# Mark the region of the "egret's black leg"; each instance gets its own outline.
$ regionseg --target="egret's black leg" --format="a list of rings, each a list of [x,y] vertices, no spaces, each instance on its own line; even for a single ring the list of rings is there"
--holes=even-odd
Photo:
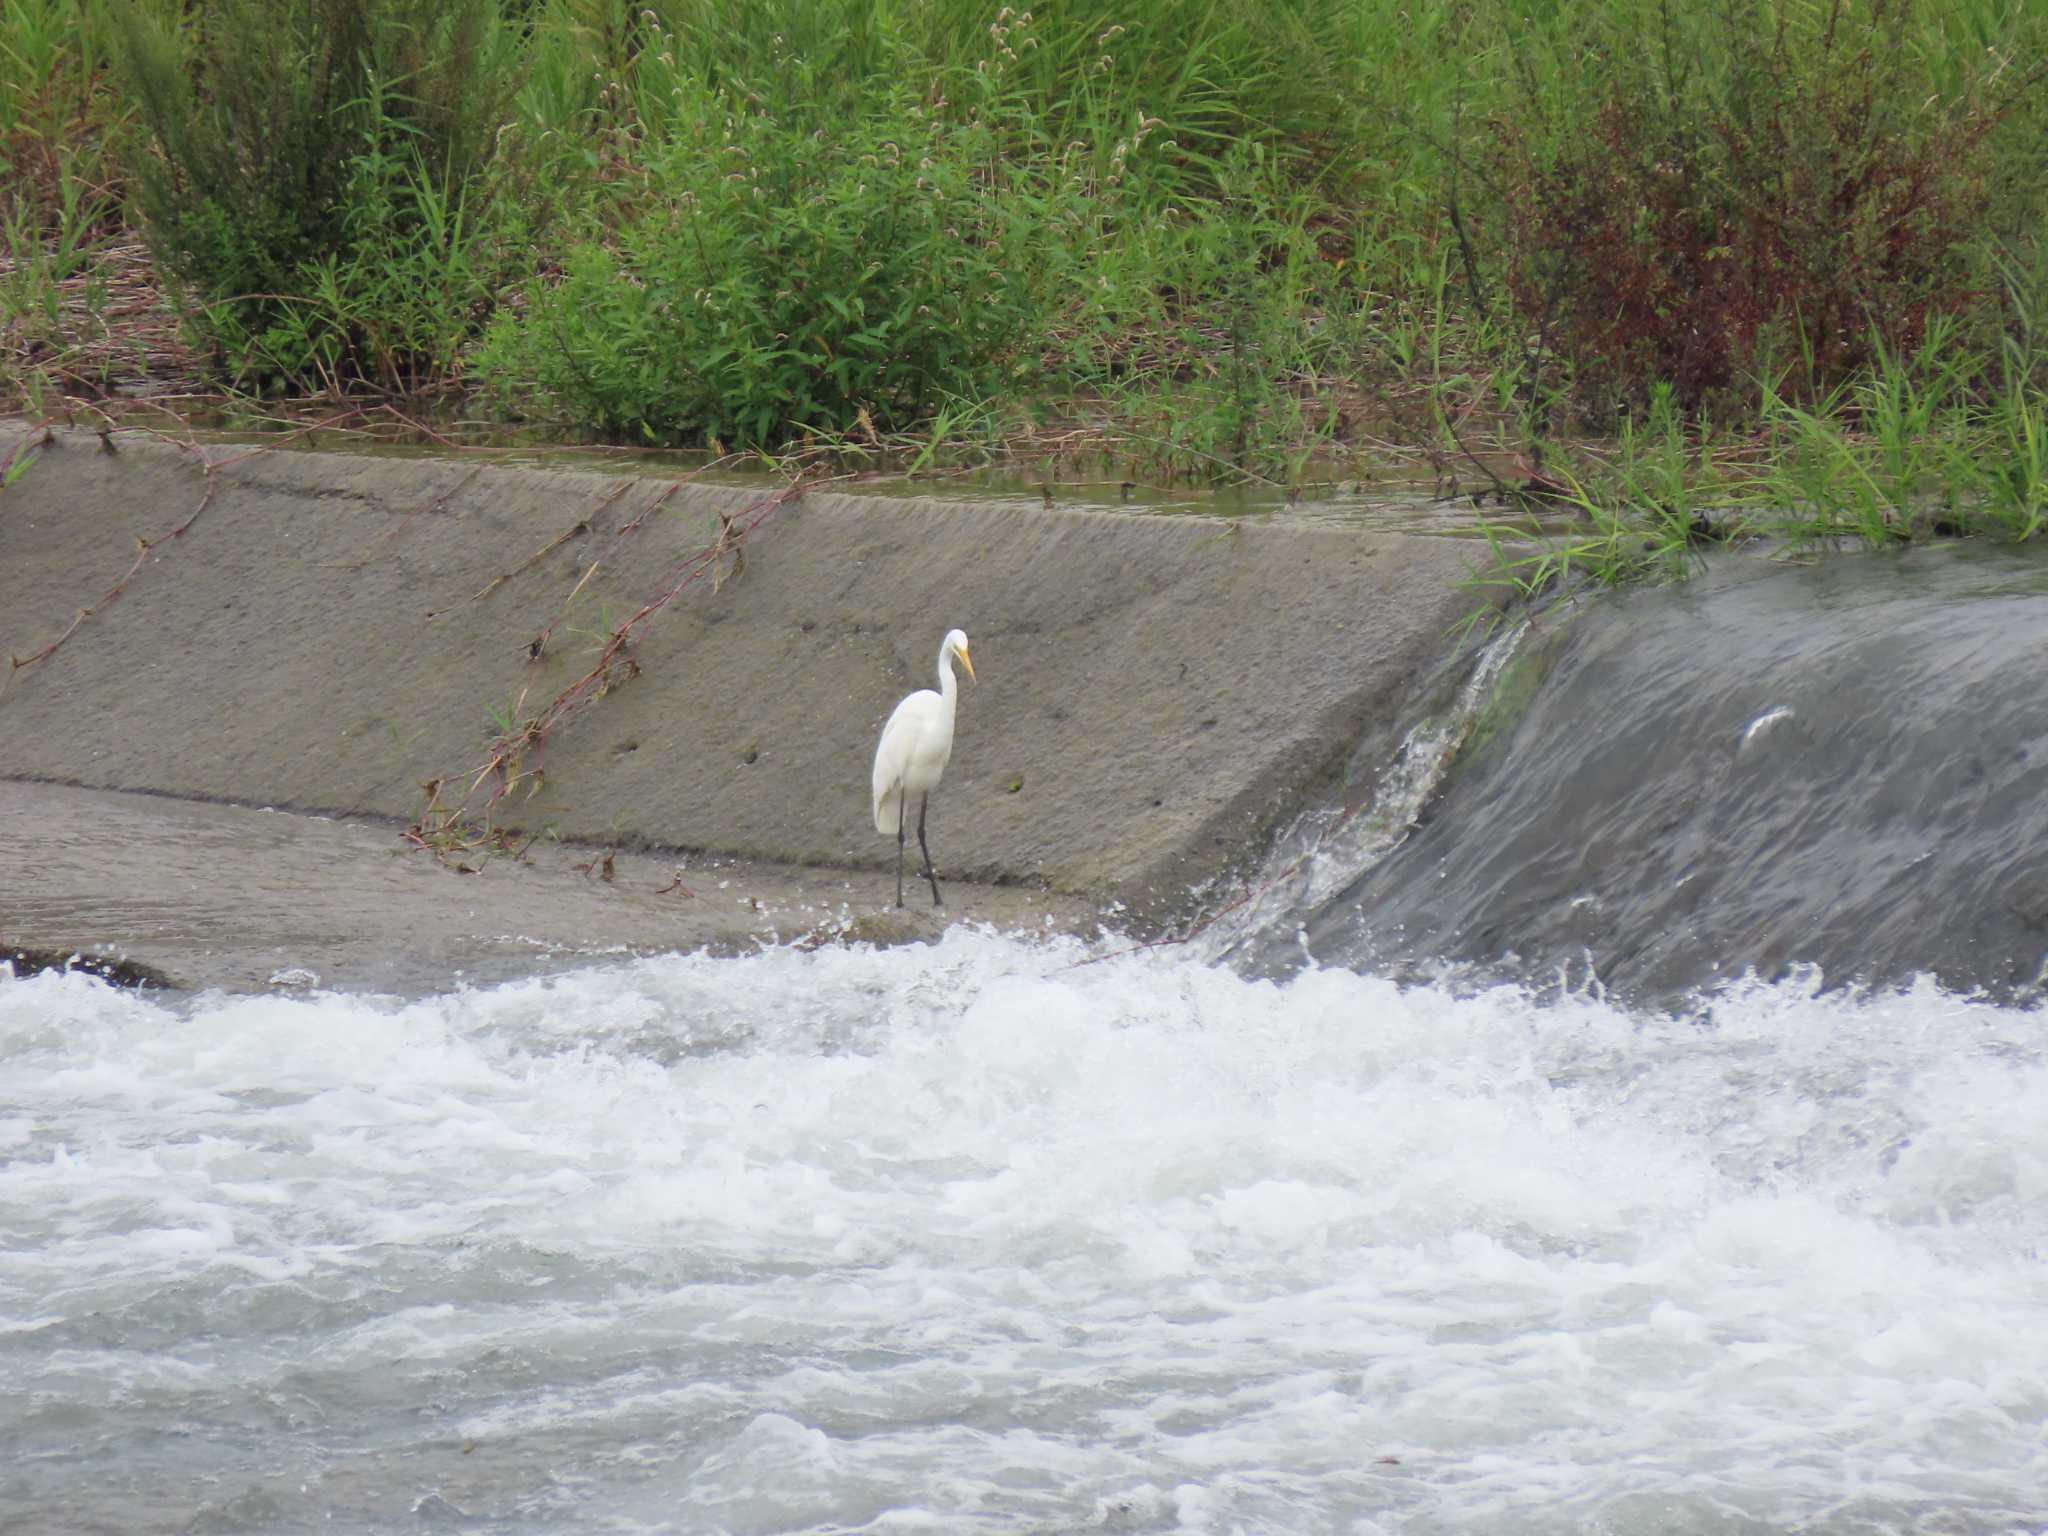
[[[896,906],[900,909],[905,906],[903,890],[903,872],[905,852],[907,809],[907,796],[899,794],[899,847],[897,869],[897,893]]]
[[[920,816],[918,827],[920,847],[925,863],[925,873],[930,883],[935,907],[943,905],[935,875],[935,871],[926,840],[926,813],[928,809],[928,794],[921,797]]]

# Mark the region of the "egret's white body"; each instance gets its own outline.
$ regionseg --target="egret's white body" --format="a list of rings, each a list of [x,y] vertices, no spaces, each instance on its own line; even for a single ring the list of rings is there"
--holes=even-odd
[[[900,701],[884,726],[877,749],[872,776],[872,805],[877,832],[898,835],[898,907],[902,906],[902,864],[907,831],[907,800],[914,796],[920,800],[918,834],[936,906],[942,904],[925,836],[925,810],[930,791],[938,785],[952,750],[958,684],[950,663],[956,655],[972,679],[974,675],[967,635],[956,628],[946,634],[937,659],[939,690],[917,690]]]

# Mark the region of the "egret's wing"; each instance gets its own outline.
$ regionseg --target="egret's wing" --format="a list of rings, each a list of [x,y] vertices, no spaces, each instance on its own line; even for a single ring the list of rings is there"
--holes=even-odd
[[[919,699],[923,691],[912,693],[901,700],[892,712],[880,736],[872,773],[872,807],[878,833],[893,834],[899,830],[899,806],[904,778],[912,755],[920,716]]]

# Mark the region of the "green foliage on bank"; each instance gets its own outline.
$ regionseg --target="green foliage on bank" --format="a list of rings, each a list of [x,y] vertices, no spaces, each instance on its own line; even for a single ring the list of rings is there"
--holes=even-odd
[[[987,445],[1079,424],[1161,471],[1299,480],[1309,465],[1392,439],[1442,458],[1520,452],[1620,529],[1705,501],[1749,507],[1788,488],[1742,479],[1764,456],[1817,508],[1871,498],[1845,525],[1867,536],[1963,523],[2007,497],[2006,533],[2032,536],[2048,298],[2047,9],[2026,0],[1770,0],[1708,8],[1663,1],[1129,0],[1027,9],[968,0],[439,0],[0,0],[0,391],[15,400],[131,389],[172,351],[210,387],[290,397],[442,391],[586,436],[723,448],[978,434]],[[1941,475],[1972,487],[1955,516],[1925,512]],[[165,334],[136,328],[151,284]],[[1586,456],[1569,445],[1588,432],[1623,445]]]
[[[130,154],[128,203],[217,367],[238,384],[339,388],[360,380],[398,389],[443,375],[492,302],[496,277],[487,260],[495,129],[511,110],[518,50],[494,0],[211,0],[192,14],[127,3],[111,5],[118,81],[138,117]]]
[[[928,105],[924,95],[889,89],[858,118],[811,124],[678,74],[656,132],[647,131],[629,173],[562,247],[560,276],[530,285],[523,305],[497,316],[475,358],[478,373],[513,406],[544,399],[600,433],[650,441],[774,444],[797,432],[893,432],[916,427],[947,399],[980,399],[1005,390],[1041,316],[1045,284],[1037,235],[1057,213],[1058,189],[1006,157],[1005,122],[989,113]]]

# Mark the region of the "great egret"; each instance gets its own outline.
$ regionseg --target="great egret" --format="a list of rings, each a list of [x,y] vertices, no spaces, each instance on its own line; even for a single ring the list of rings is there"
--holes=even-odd
[[[937,660],[939,691],[917,690],[901,700],[883,728],[872,771],[872,805],[878,833],[895,832],[898,840],[897,907],[903,908],[903,874],[908,798],[914,794],[921,800],[917,831],[935,906],[943,905],[926,839],[926,813],[930,791],[937,786],[950,756],[953,740],[957,684],[950,662],[956,654],[971,680],[974,676],[967,634],[956,628],[946,633]]]

